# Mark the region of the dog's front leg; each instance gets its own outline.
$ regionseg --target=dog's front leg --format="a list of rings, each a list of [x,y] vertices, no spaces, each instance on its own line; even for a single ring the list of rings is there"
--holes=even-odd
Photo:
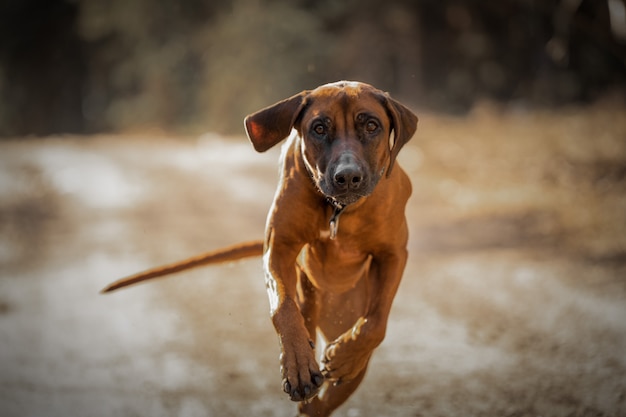
[[[284,391],[288,394],[293,401],[301,401],[309,399],[316,395],[324,380],[315,357],[314,342],[310,340],[303,318],[296,301],[296,293],[297,279],[295,265],[297,253],[293,249],[293,245],[285,245],[271,244],[264,258],[265,263],[266,285],[270,301],[271,317],[279,339],[281,350],[280,360]]]
[[[373,259],[368,276],[368,283],[371,296],[367,313],[362,317],[346,332],[330,343],[326,348],[323,360],[323,373],[327,378],[336,382],[349,381],[358,376],[367,365],[373,351],[384,340],[388,318],[394,297],[397,291],[407,259],[407,253],[405,249],[401,249],[381,257]]]

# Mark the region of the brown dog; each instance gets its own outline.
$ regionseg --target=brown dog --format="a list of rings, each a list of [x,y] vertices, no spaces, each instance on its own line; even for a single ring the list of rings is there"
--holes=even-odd
[[[353,82],[338,82],[300,93],[247,117],[245,123],[248,136],[257,151],[263,152],[290,136],[283,149],[281,178],[267,221],[265,241],[244,244],[143,273],[118,281],[103,291],[109,291],[147,279],[200,265],[263,254],[266,285],[270,301],[271,317],[280,341],[283,388],[292,400],[300,402],[299,413],[308,416],[328,416],[352,394],[362,380],[373,351],[384,339],[389,312],[406,263],[408,230],[404,210],[411,191],[409,177],[394,163],[400,148],[414,135],[418,119],[409,109],[370,85]],[[313,343],[318,331],[326,342],[321,368],[317,362]]]

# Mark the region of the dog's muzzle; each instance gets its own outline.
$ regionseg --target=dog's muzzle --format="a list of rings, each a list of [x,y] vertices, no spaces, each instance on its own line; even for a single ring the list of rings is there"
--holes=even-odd
[[[341,157],[332,175],[333,185],[334,189],[338,192],[348,192],[352,190],[358,191],[363,185],[365,177],[363,170],[352,155],[348,154]]]
[[[370,178],[366,169],[352,153],[344,153],[339,157],[335,163],[329,164],[321,186],[322,192],[329,197],[338,202],[345,205],[356,202],[360,198],[370,194],[372,190]]]

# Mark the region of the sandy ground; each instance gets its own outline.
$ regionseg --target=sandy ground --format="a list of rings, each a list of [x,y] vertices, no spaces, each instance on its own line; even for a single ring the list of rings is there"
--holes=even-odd
[[[294,416],[295,407],[280,390],[277,341],[267,315],[268,308],[259,259],[194,271],[105,296],[97,293],[107,282],[142,269],[236,242],[261,237],[266,214],[275,187],[278,151],[257,155],[243,137],[171,138],[160,134],[11,140],[0,143],[0,416]],[[415,191],[407,212],[411,229],[410,260],[392,312],[387,338],[375,355],[367,378],[357,393],[337,412],[337,416],[626,416],[626,121],[624,109],[602,104],[589,109],[544,113],[502,113],[485,105],[463,120],[423,114],[417,136],[402,152],[401,162],[413,179]]]

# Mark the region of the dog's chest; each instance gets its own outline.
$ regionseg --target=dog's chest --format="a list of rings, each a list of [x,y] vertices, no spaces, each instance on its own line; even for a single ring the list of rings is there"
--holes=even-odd
[[[362,262],[367,258],[368,254],[360,243],[361,241],[352,233],[346,228],[337,230],[334,237],[331,229],[325,228],[320,231],[318,240],[308,245],[318,259],[323,263],[351,264],[357,262]]]
[[[298,261],[316,287],[335,292],[342,292],[354,286],[364,275],[368,269],[371,256],[353,245],[343,244],[340,235],[335,240],[323,239],[311,243],[305,247]]]

